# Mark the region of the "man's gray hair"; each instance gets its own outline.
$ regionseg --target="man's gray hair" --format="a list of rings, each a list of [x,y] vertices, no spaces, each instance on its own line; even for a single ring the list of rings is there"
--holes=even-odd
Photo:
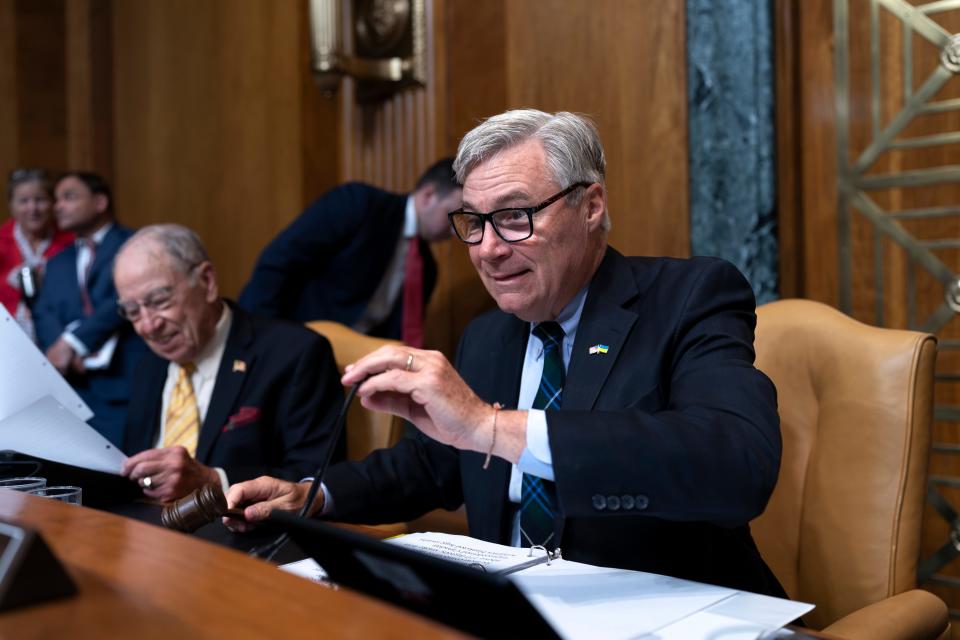
[[[128,239],[121,250],[145,241],[159,246],[171,260],[172,265],[183,273],[189,275],[195,266],[210,259],[198,235],[187,227],[177,224],[168,223],[151,225],[142,228]]]
[[[566,112],[548,113],[534,109],[511,110],[489,118],[467,133],[460,142],[454,164],[458,182],[462,185],[470,172],[483,162],[503,151],[523,143],[532,138],[540,141],[545,152],[547,165],[557,185],[562,188],[578,182],[596,182],[605,188],[605,155],[596,126],[587,116]],[[582,197],[582,190],[576,190],[568,196],[569,203],[576,205]],[[604,211],[603,228],[609,231],[610,223],[608,212]]]

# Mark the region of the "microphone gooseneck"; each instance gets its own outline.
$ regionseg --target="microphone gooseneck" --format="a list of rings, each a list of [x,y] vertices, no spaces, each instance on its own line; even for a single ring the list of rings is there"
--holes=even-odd
[[[313,503],[320,488],[324,474],[330,463],[336,444],[339,440],[345,426],[348,409],[356,394],[359,387],[363,382],[362,380],[351,387],[342,406],[336,422],[330,443],[327,448],[325,458],[315,473],[305,501],[297,517],[303,518],[308,517],[310,507]],[[270,561],[289,539],[288,533],[282,533],[272,541],[249,550],[248,555],[261,558]]]

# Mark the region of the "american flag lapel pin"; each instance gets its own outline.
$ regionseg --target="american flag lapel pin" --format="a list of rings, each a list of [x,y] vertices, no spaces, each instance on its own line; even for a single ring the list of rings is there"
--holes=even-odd
[[[244,360],[235,359],[233,363],[232,372],[246,372],[246,364]]]
[[[609,346],[604,344],[599,344],[589,347],[589,355],[600,354],[606,354],[609,350]]]

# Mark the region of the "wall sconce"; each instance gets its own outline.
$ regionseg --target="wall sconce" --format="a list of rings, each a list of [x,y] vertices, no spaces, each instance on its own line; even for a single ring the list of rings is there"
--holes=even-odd
[[[348,75],[357,79],[357,99],[362,102],[381,99],[410,84],[424,84],[426,80],[426,22],[424,0],[309,0],[312,48],[312,70],[319,87],[326,92],[334,92],[339,85],[342,76]]]

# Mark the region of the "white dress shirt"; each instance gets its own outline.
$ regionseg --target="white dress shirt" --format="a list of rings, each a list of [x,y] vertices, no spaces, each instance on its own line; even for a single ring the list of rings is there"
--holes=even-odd
[[[405,264],[408,251],[409,239],[417,236],[418,230],[416,212],[412,194],[406,201],[403,231],[396,244],[393,256],[379,284],[362,315],[351,327],[358,332],[365,333],[382,323],[390,314],[402,290],[405,276]]]
[[[77,282],[82,290],[86,286],[86,278],[96,256],[83,237],[75,240],[77,251],[76,267],[77,271]],[[86,345],[70,331],[65,331],[61,336],[79,357],[84,357],[90,354],[90,348]],[[107,234],[114,225],[109,223],[99,229],[89,237],[95,247],[100,245]]]
[[[518,463],[512,466],[508,495],[510,501],[519,504],[521,500],[522,474],[526,473],[552,481],[555,477],[553,467],[545,411],[530,409],[538,391],[544,363],[544,347],[542,341],[532,333],[535,325],[531,324],[523,368],[517,409],[527,410],[526,446]],[[579,323],[588,288],[584,287],[560,313],[556,320],[565,332],[561,351],[565,372],[568,368]],[[519,510],[516,511],[511,532],[511,544],[517,547],[520,543]]]
[[[191,379],[198,407],[200,423],[202,425],[207,413],[232,323],[232,312],[227,304],[223,304],[223,309],[211,339],[199,354],[194,364],[196,368]],[[181,365],[170,361],[162,394],[160,429],[154,446],[163,447],[167,409],[181,369]],[[225,471],[215,467],[225,491],[230,487]]]

